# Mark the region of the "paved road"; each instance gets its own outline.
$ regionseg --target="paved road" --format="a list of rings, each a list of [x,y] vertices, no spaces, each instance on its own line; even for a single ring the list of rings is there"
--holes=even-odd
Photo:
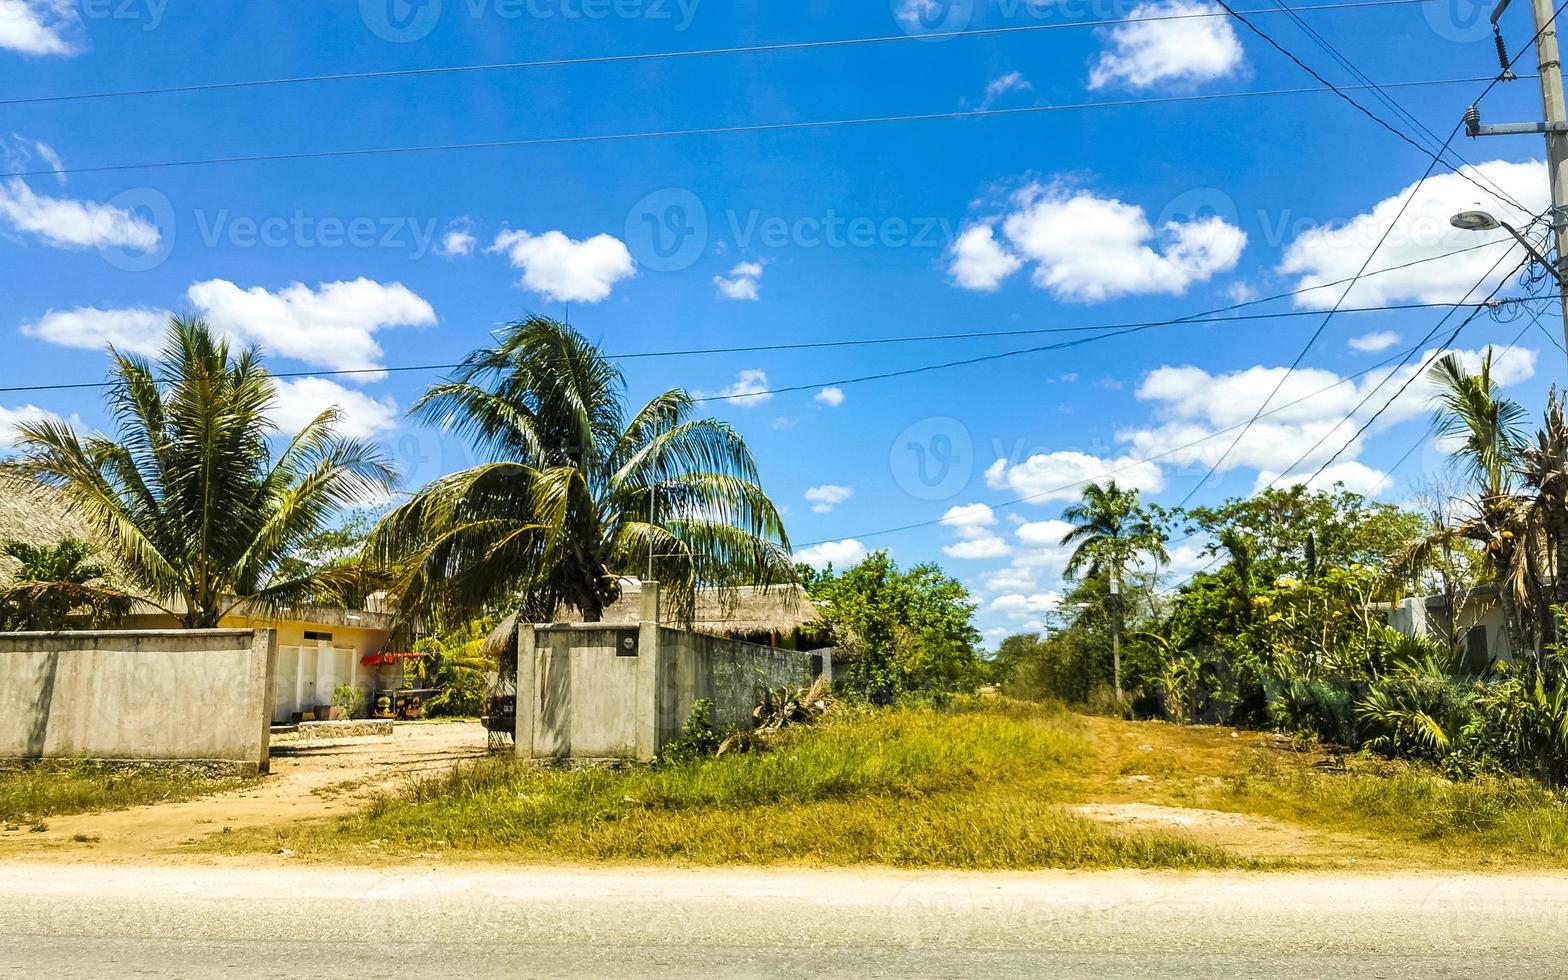
[[[1141,874],[976,875],[843,871],[821,872],[505,869],[362,870],[307,868],[29,866],[0,865],[0,977],[454,977],[879,976],[1308,977],[1563,976],[1568,965],[1568,877]]]

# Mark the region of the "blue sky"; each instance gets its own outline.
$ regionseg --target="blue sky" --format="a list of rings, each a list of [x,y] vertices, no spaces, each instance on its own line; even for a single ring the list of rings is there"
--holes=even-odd
[[[195,311],[266,352],[278,371],[448,363],[527,312],[564,316],[614,353],[1127,323],[1183,317],[1355,274],[1430,160],[1331,94],[1201,101],[826,128],[90,173],[73,169],[193,159],[706,128],[1191,96],[1316,85],[1311,78],[1240,25],[1211,14],[1203,0],[1034,4],[1019,0],[763,3],[678,0],[375,0],[279,5],[139,0],[0,0],[0,91],[9,99],[295,76],[615,55],[1139,17],[1144,22],[801,50],[276,86],[128,98],[0,105],[5,166],[0,185],[0,388],[101,379],[106,342],[146,349],[168,311]],[[879,381],[831,382],[1062,341],[1055,335],[625,360],[633,400],[675,385],[714,395],[805,385],[805,391],[707,403],[749,439],[794,538],[815,561],[887,546],[902,563],[935,558],[973,587],[992,638],[1036,624],[1061,589],[1058,519],[1076,480],[1112,473],[1166,504],[1181,500],[1232,439],[1224,434],[1171,453],[1257,411],[1322,317],[1157,328],[1075,347]],[[1444,311],[1421,309],[1335,316],[1273,404],[1296,403],[1253,429],[1195,501],[1252,492],[1323,438],[1301,474],[1317,469],[1395,391],[1402,374],[1352,411],[1393,367],[1329,387],[1418,343]],[[1353,63],[1379,82],[1484,77],[1497,69],[1480,4],[1445,0],[1303,15]],[[400,418],[432,375],[411,373],[291,381],[288,409],[301,419],[336,401],[356,431],[383,440],[413,486],[470,461],[459,443]],[[1417,383],[1329,472],[1396,502],[1441,469]],[[1486,241],[1448,228],[1446,216],[1485,197],[1475,185],[1440,168],[1369,265],[1376,270]],[[1345,301],[1353,307],[1460,301],[1503,254],[1485,249],[1363,280]],[[1500,216],[1545,208],[1542,148],[1535,138],[1461,140],[1454,147],[1510,200],[1484,199]],[[1561,368],[1556,308],[1539,303],[1547,333],[1530,327],[1503,360],[1510,392],[1534,409]],[[1391,89],[1392,96],[1441,138],[1482,87],[1482,83]],[[0,423],[46,412],[103,425],[93,391],[0,393]],[[1354,81],[1285,16],[1261,13],[1252,20],[1331,80]],[[1537,119],[1539,91],[1529,79],[1498,87],[1483,104],[1488,121]],[[1481,316],[1454,346],[1508,345],[1528,323]],[[1338,288],[1236,310],[1282,312],[1333,306]],[[1531,36],[1523,8],[1503,21],[1514,51]],[[1193,541],[1176,555],[1175,575],[1196,568]],[[1367,91],[1352,96],[1413,134]]]

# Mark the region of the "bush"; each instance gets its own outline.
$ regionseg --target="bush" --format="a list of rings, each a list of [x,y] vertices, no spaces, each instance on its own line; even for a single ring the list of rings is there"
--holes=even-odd
[[[342,709],[346,717],[351,719],[362,717],[365,700],[364,693],[358,688],[351,685],[342,685],[335,689],[333,696],[333,705]]]

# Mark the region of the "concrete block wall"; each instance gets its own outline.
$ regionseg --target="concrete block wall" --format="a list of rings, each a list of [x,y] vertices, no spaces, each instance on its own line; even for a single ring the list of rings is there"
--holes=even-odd
[[[270,716],[277,643],[274,629],[67,632],[0,634],[0,760],[87,759],[118,761],[193,761],[227,763],[247,772],[267,771]]]
[[[698,698],[713,700],[715,727],[748,727],[760,688],[809,684],[817,674],[831,670],[822,655],[780,649],[664,627],[651,620],[634,627],[581,624],[518,627],[518,690],[516,752],[524,757],[544,759],[651,758],[678,735]]]

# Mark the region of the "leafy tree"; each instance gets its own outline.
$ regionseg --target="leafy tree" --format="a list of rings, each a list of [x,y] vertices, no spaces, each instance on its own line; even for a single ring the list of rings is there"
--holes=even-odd
[[[1123,697],[1120,647],[1123,615],[1121,590],[1128,566],[1145,556],[1158,565],[1170,560],[1165,548],[1165,534],[1140,501],[1136,490],[1123,490],[1112,480],[1104,485],[1092,483],[1085,487],[1081,501],[1068,507],[1062,517],[1074,527],[1062,538],[1061,544],[1076,546],[1065,567],[1065,577],[1072,579],[1086,572],[1090,578],[1106,578],[1109,582],[1112,628],[1113,683],[1118,701]]]
[[[846,686],[884,704],[905,693],[942,692],[973,687],[982,668],[976,651],[981,637],[971,621],[976,607],[964,586],[933,564],[923,564],[901,571],[885,551],[878,551],[845,572],[835,573],[831,567],[820,573],[803,566],[798,569],[810,597],[818,605],[837,648],[848,654]]]
[[[398,591],[408,610],[437,610],[449,618],[481,612],[522,594],[531,613],[548,617],[563,602],[594,622],[619,595],[618,576],[637,575],[657,579],[677,618],[691,618],[698,589],[793,582],[787,537],[777,509],[761,488],[756,464],[743,439],[725,422],[694,417],[695,400],[679,388],[657,396],[627,420],[623,376],[601,351],[569,326],[536,315],[502,330],[498,345],[471,352],[451,380],[431,388],[413,408],[414,415],[465,436],[488,462],[436,480],[382,520],[371,537],[370,552],[399,569]]]
[[[92,560],[93,548],[81,539],[67,537],[51,546],[34,546],[18,541],[9,541],[0,546],[0,553],[19,563],[10,584],[0,588],[0,631],[52,631],[64,628],[73,613],[83,618],[88,626],[114,621],[129,612],[134,598],[108,585],[109,573],[105,566]]]
[[[334,430],[341,413],[329,408],[286,441],[275,456],[272,445],[279,432],[269,417],[278,400],[278,387],[253,348],[235,354],[200,320],[173,319],[158,363],[109,349],[114,367],[106,399],[119,436],[79,435],[69,424],[49,419],[19,425],[18,457],[4,469],[60,490],[141,593],[191,628],[214,628],[226,613],[244,603],[271,609],[308,600],[321,586],[319,575],[279,576],[279,570],[296,548],[346,507],[391,487],[394,475],[371,444],[339,437]]]

